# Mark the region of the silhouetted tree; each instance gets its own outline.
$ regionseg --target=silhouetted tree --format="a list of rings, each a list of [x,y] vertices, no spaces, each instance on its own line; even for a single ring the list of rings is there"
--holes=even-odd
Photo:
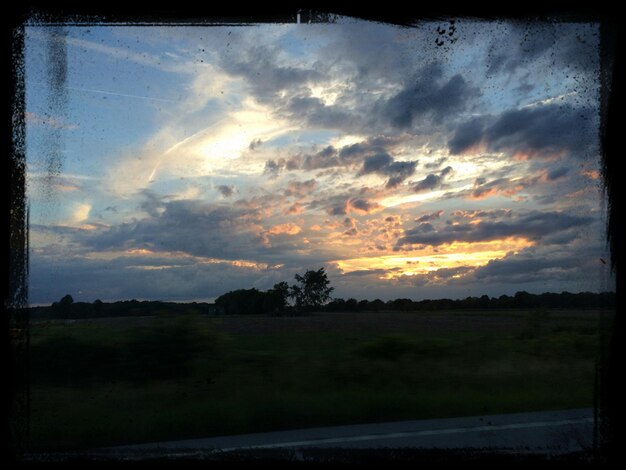
[[[331,312],[341,312],[346,310],[345,304],[346,304],[345,300],[341,298],[335,298],[330,302],[326,305],[325,310]]]
[[[282,313],[287,305],[289,296],[289,286],[287,282],[283,281],[282,282],[275,284],[272,289],[268,290],[265,296],[263,310],[267,313]]]
[[[330,295],[334,288],[330,287],[330,283],[323,267],[316,271],[312,270],[307,270],[303,277],[296,273],[295,278],[298,284],[291,286],[290,295],[295,301],[296,310],[308,310],[319,307],[324,304],[330,299]]]
[[[215,300],[215,304],[227,314],[259,314],[264,313],[264,304],[266,293],[261,292],[254,288],[252,289],[241,289],[229,292],[219,297]]]
[[[358,309],[358,301],[354,298],[349,298],[345,303],[345,307],[346,311],[352,312],[356,312]]]

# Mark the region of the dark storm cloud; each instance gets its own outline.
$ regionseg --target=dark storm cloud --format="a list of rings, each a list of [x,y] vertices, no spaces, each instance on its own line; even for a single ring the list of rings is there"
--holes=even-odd
[[[235,189],[233,185],[218,185],[217,188],[221,195],[225,197],[229,197],[233,195],[235,191]]]
[[[356,199],[351,199],[349,202],[349,207],[353,208],[359,212],[368,213],[372,212],[381,208],[381,207],[378,203],[364,199],[360,198]]]
[[[509,23],[507,38],[499,38],[493,42],[490,52],[486,57],[488,69],[487,75],[496,74],[500,72],[512,73],[520,67],[524,67],[542,55],[556,44],[558,31],[555,26],[548,23],[537,25],[530,23]]]
[[[384,136],[380,135],[369,137],[367,140],[342,147],[339,154],[342,160],[347,161],[361,160],[366,156],[381,153],[387,153],[396,145],[402,142],[402,138],[399,136]]]
[[[265,161],[264,174],[265,174],[273,178],[277,176],[286,166],[286,162],[284,159],[272,160],[274,159]]]
[[[563,178],[569,173],[570,169],[569,167],[563,167],[565,166],[561,167],[554,168],[549,171],[547,175],[547,179],[551,181],[553,181],[558,180]]]
[[[385,185],[386,189],[391,189],[395,188],[401,184],[407,178],[404,176],[392,176],[394,177],[390,177]]]
[[[228,291],[247,286],[255,285],[262,289],[267,289],[275,283],[274,279],[291,279],[294,274],[270,267],[260,270],[249,269],[222,262],[204,264],[182,259],[175,259],[132,257],[128,256],[105,260],[70,257],[55,258],[53,262],[43,258],[33,259],[29,287],[29,302],[34,303],[50,303],[69,293],[75,300],[92,302],[96,299],[111,301],[135,299],[186,301],[216,297]],[[158,269],[141,269],[145,267],[155,267]]]
[[[379,153],[365,158],[360,174],[376,173],[380,171],[384,168],[389,166],[393,162],[393,158],[389,154],[385,153]]]
[[[558,153],[563,150],[580,155],[589,148],[596,127],[594,123],[594,112],[589,108],[575,108],[569,105],[550,104],[505,112],[499,118],[485,133],[490,148],[496,151],[508,150],[529,153]]]
[[[302,169],[307,170],[313,170],[345,166],[346,162],[344,162],[338,158],[337,151],[331,144],[323,149],[313,154],[297,155],[292,157],[287,160],[282,159],[277,161],[272,160],[266,161],[266,170],[270,166],[273,172],[277,173],[283,169],[291,171]]]
[[[460,74],[455,75],[445,82],[443,78],[443,68],[440,64],[435,62],[423,68],[415,80],[407,85],[404,89],[387,101],[382,107],[382,113],[391,123],[396,128],[410,128],[417,117],[430,117],[435,124],[440,124],[445,118],[457,114],[465,109],[470,99],[476,95],[477,91],[467,83]]]
[[[442,184],[445,178],[451,174],[453,170],[449,165],[441,171],[439,175],[435,174],[429,174],[422,180],[412,187],[414,192],[422,192],[432,190],[439,188]]]
[[[512,191],[512,186],[509,178],[500,178],[487,182],[486,178],[480,177],[475,180],[474,185],[474,189],[470,191],[469,198],[472,199],[481,199],[500,194],[504,188],[505,190]],[[456,197],[464,197],[466,194],[456,194]]]
[[[239,54],[224,54],[220,64],[223,70],[233,75],[245,78],[256,98],[264,102],[272,101],[281,90],[303,87],[308,83],[320,80],[324,77],[318,70],[301,68],[281,63],[278,49],[257,45],[252,45],[242,48]]]
[[[460,223],[456,225],[448,225],[435,231],[424,231],[421,224],[415,228],[405,231],[405,236],[398,239],[396,246],[401,247],[405,245],[421,244],[435,246],[456,242],[478,242],[494,240],[510,237],[523,237],[535,241],[539,241],[545,237],[577,227],[585,226],[594,220],[589,217],[577,216],[559,212],[540,212],[534,211],[516,218],[503,221],[482,221],[475,224],[467,223]]]
[[[513,215],[513,211],[509,209],[495,209],[493,210],[456,210],[451,213],[450,216],[451,219],[461,219],[465,218],[472,219],[478,218],[483,219],[488,219],[511,218]]]
[[[332,32],[325,32],[325,38],[330,39],[328,46],[322,50],[322,57],[325,63],[332,64],[342,73],[354,77],[355,82],[366,89],[369,85],[377,83],[382,79],[393,81],[403,79],[413,62],[405,60],[412,51],[412,46],[410,42],[398,40],[398,30],[381,23],[368,23],[366,27],[357,23],[353,24],[347,23],[338,28],[332,28]]]
[[[292,119],[306,122],[308,126],[317,128],[328,129],[338,129],[349,128],[359,119],[349,110],[336,105],[326,105],[323,101],[318,98],[307,95],[298,95],[289,99],[286,104],[278,108],[278,112]]]
[[[440,167],[447,159],[447,157],[442,157],[432,162],[425,163],[424,166],[427,169],[436,169]]]
[[[344,201],[344,203],[338,204],[327,208],[327,213],[330,215],[343,215],[347,214],[347,205]]]
[[[497,196],[510,198],[514,197],[527,197],[530,193],[536,201],[540,196],[540,192],[542,189],[541,183],[553,183],[554,181],[561,180],[570,172],[566,167],[559,167],[553,170],[549,170],[542,166],[535,175],[519,178],[513,178],[501,177],[489,181],[484,177],[475,178],[473,189],[444,194],[443,198],[448,198],[455,199],[459,198],[479,200]],[[553,195],[553,189],[547,189],[551,191]],[[519,194],[524,192],[523,196]]]
[[[177,200],[163,203],[163,212],[154,212],[148,218],[111,227],[110,229],[92,234],[85,234],[80,241],[90,249],[99,250],[142,248],[183,252],[198,256],[238,259],[254,252],[259,245],[258,235],[253,226],[261,217],[255,210],[221,206],[194,200]]]
[[[147,189],[140,190],[140,195],[145,199],[140,205],[140,209],[141,209],[151,216],[158,216],[160,210],[164,209],[165,205],[166,197],[157,194]]]
[[[416,219],[415,221],[419,223],[425,222],[429,222],[434,220],[439,219],[444,212],[443,210],[441,210],[431,213],[425,214]]]
[[[473,267],[463,266],[457,266],[459,267],[445,268],[441,268],[430,272],[426,275],[430,280],[443,281],[448,280],[452,277],[466,274],[474,269]]]
[[[411,233],[415,234],[416,233],[427,233],[435,231],[434,227],[431,223],[427,222],[422,222],[424,223],[421,223],[415,228],[411,230]]]
[[[484,266],[477,268],[472,275],[478,281],[493,280],[502,283],[510,283],[529,282],[545,280],[550,281],[580,278],[585,276],[584,272],[588,270],[589,265],[588,261],[575,256],[567,256],[563,257],[507,255],[504,259],[491,260]]]
[[[316,170],[321,169],[354,167],[358,165],[364,165],[366,171],[361,170],[360,174],[375,172],[387,176],[392,176],[406,178],[412,174],[417,162],[394,162],[388,151],[403,140],[397,137],[375,136],[361,142],[344,146],[340,148],[329,145],[314,153],[296,155],[288,159],[268,160],[265,165],[266,173],[271,174],[277,174],[284,169],[291,171],[300,169],[305,170]]]
[[[394,188],[401,184],[405,179],[414,174],[417,161],[404,161],[402,162],[395,162],[384,168],[382,174],[392,175],[387,182],[386,185],[387,188]]]
[[[462,153],[470,149],[482,141],[485,124],[485,117],[478,117],[480,118],[475,118],[459,125],[456,129],[454,135],[448,143],[449,152],[454,155]]]
[[[544,58],[548,59],[550,66],[554,68],[566,68],[581,72],[597,70],[598,64],[598,37],[597,24],[553,24],[545,22],[508,23],[506,34],[494,40],[486,57],[487,74],[491,75],[501,73],[512,74],[519,70],[525,70],[532,67],[533,62]]]
[[[564,267],[564,260],[556,260],[548,258],[535,258],[517,259],[514,257],[508,259],[496,260],[490,260],[487,265],[477,270],[475,274],[477,278],[498,277],[509,277],[513,274],[521,274],[536,273],[544,269],[556,267]],[[571,267],[576,264],[574,259],[569,258],[565,264]]]
[[[81,242],[83,240],[92,235],[93,231],[82,228],[62,225],[51,225],[29,224],[29,232],[31,236],[44,235],[51,235],[62,243],[56,244],[50,244],[41,250],[37,250],[37,258],[41,256],[43,252],[63,258],[67,257],[70,251],[73,256],[82,255],[91,250]],[[93,223],[89,224],[99,230],[108,230],[110,226],[102,224]]]
[[[441,177],[438,175],[430,174],[412,188],[416,192],[420,192],[430,190],[435,188],[439,186],[441,182]]]
[[[451,154],[461,154],[470,150],[474,146],[480,143],[484,145],[488,151],[525,155],[531,157],[539,155],[548,156],[566,152],[572,156],[583,157],[588,156],[597,148],[597,113],[588,107],[575,107],[571,105],[544,104],[506,111],[497,117],[491,124],[486,125],[484,119],[474,119],[458,126],[453,137],[447,144]]]
[[[358,175],[370,174],[373,173],[389,177],[385,187],[389,188],[394,188],[401,184],[405,179],[414,174],[417,161],[394,162],[393,158],[388,153],[379,153],[365,158],[363,165]]]
[[[449,175],[453,173],[453,168],[449,166],[448,166],[442,170],[440,174],[441,178],[445,178],[449,176]]]
[[[164,203],[164,210],[143,219],[112,226],[100,227],[96,230],[77,230],[63,233],[67,239],[64,243],[64,247],[71,246],[72,253],[102,251],[122,251],[134,249],[147,249],[153,252],[167,252],[200,257],[230,260],[247,260],[271,264],[304,267],[331,259],[337,255],[324,248],[312,248],[303,254],[299,238],[295,237],[267,240],[266,232],[269,227],[265,211],[272,204],[276,205],[282,196],[267,195],[257,198],[236,201],[230,206],[213,204],[198,200],[175,200]],[[177,254],[174,259],[181,258]]]

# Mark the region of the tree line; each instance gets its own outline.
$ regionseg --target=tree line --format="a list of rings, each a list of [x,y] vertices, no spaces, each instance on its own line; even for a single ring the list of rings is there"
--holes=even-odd
[[[587,308],[615,308],[615,292],[593,293],[589,292],[573,293],[568,292],[554,293],[532,294],[525,291],[519,291],[512,296],[504,295],[497,297],[490,297],[486,295],[479,297],[469,297],[462,299],[428,299],[417,301],[406,298],[384,301],[377,299],[372,301],[364,300],[359,301],[353,298],[345,300],[340,298],[334,299],[323,308],[324,311],[337,312],[382,311],[427,311],[450,310],[484,309],[535,308],[560,308],[564,309]]]
[[[469,297],[462,299],[428,299],[417,301],[406,298],[401,298],[385,301],[377,299],[371,301],[365,300],[335,298],[324,304],[309,305],[304,309],[288,305],[282,295],[276,295],[276,287],[265,292],[254,289],[244,289],[228,292],[216,300],[217,313],[232,314],[273,314],[296,313],[300,311],[343,312],[372,312],[395,311],[407,312],[475,309],[490,310],[517,308],[559,308],[564,309],[615,308],[615,292],[592,293],[590,292],[574,293],[569,292],[534,294],[519,290],[515,295]]]
[[[230,314],[281,314],[287,312],[303,312],[320,309],[330,300],[330,295],[334,289],[331,285],[324,268],[317,270],[307,270],[304,275],[295,274],[296,283],[291,286],[285,281],[275,284],[272,288],[264,292],[254,288],[250,289],[241,289],[229,292],[218,297],[215,302],[216,307],[223,313]]]
[[[379,299],[366,300],[331,298],[333,290],[324,268],[294,275],[295,283],[291,285],[284,281],[276,284],[270,289],[262,291],[255,288],[230,291],[218,297],[214,303],[185,303],[131,300],[108,303],[97,300],[92,303],[75,302],[69,294],[49,307],[30,307],[31,318],[86,318],[153,315],[165,313],[174,314],[216,313],[233,315],[242,314],[268,314],[272,315],[295,314],[313,311],[333,312],[430,311],[475,309],[544,308],[615,308],[615,292],[593,293],[589,292],[573,293],[568,292],[535,294],[519,291],[512,295],[469,297],[462,299],[428,299],[417,301],[407,298],[384,301]]]

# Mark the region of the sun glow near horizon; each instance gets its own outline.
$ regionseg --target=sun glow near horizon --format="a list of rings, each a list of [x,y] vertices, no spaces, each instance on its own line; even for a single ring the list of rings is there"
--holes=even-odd
[[[427,247],[420,250],[411,250],[410,254],[400,255],[387,255],[337,260],[333,261],[341,271],[347,274],[357,271],[361,272],[382,270],[389,271],[379,277],[381,279],[394,279],[401,276],[411,276],[425,274],[442,269],[463,267],[474,268],[483,266],[493,260],[501,259],[508,255],[515,255],[525,248],[534,246],[533,242],[523,238],[512,238],[475,243],[455,242],[438,246],[437,248]]]

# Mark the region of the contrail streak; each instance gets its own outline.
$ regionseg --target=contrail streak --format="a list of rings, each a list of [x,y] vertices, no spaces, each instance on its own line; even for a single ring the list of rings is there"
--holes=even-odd
[[[215,120],[205,128],[197,132],[177,143],[172,146],[162,154],[159,158],[148,179],[149,183],[153,181],[157,171],[164,157],[174,150],[176,149],[200,135],[206,133],[209,129],[227,118],[228,116],[223,117]]]
[[[150,100],[155,101],[174,103],[179,103],[179,101],[161,98],[144,96],[140,95],[135,95],[120,93],[102,90],[83,88],[69,87],[65,87],[70,90],[88,92],[108,95],[138,99]]]

